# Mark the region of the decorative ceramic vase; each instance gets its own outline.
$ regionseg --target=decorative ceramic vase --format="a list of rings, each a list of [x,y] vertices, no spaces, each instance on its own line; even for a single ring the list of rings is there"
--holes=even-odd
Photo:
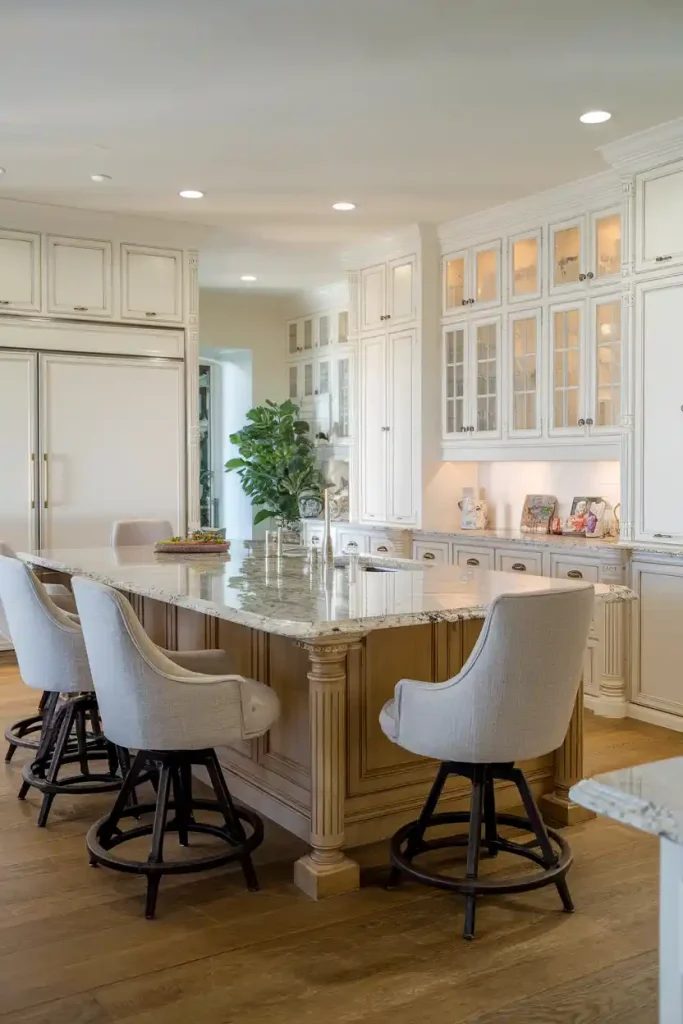
[[[458,506],[461,512],[461,529],[466,530],[485,530],[487,527],[488,519],[487,504],[485,500],[477,498],[471,495],[464,495],[462,499],[458,502]]]
[[[302,493],[299,497],[298,502],[300,514],[302,519],[319,518],[323,509],[323,502],[319,495],[312,491]]]

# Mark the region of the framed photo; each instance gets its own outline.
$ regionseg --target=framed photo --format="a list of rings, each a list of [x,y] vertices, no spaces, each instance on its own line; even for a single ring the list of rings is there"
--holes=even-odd
[[[603,535],[603,524],[606,507],[606,503],[603,498],[594,496],[580,496],[573,499],[570,514],[563,527],[563,534],[570,535],[593,537],[599,537]]]
[[[545,495],[527,495],[523,507],[520,528],[522,532],[531,533],[548,533],[551,521],[554,515],[557,502],[555,496]]]

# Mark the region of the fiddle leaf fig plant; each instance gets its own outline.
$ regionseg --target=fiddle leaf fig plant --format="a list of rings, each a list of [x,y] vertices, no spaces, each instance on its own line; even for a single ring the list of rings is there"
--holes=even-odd
[[[280,526],[290,528],[300,521],[299,498],[305,492],[321,495],[324,487],[324,477],[316,465],[315,448],[310,435],[308,423],[300,419],[298,406],[290,399],[280,404],[268,400],[264,405],[253,408],[247,413],[247,424],[239,431],[230,435],[230,442],[238,448],[239,456],[228,461],[225,465],[226,472],[238,472],[244,492],[257,510],[254,519],[255,525],[269,518],[275,518]]]

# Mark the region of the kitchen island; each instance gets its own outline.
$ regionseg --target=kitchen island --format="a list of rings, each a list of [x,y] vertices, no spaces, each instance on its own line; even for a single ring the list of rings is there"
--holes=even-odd
[[[21,558],[64,581],[81,574],[115,587],[128,596],[146,631],[156,643],[171,649],[223,648],[231,657],[234,671],[272,685],[281,700],[282,716],[264,739],[220,749],[219,755],[236,797],[310,843],[311,851],[295,863],[295,882],[315,898],[358,888],[359,869],[348,850],[387,837],[419,811],[434,777],[434,765],[388,742],[378,724],[379,711],[401,677],[439,682],[457,675],[472,649],[491,601],[501,593],[548,592],[584,585],[562,580],[377,557],[344,557],[329,565],[299,547],[277,556],[258,543],[234,541],[228,555],[161,555],[149,548],[46,550],[22,553]],[[583,776],[582,696],[580,692],[566,738],[560,749],[523,765],[547,821],[562,825],[593,816],[570,800],[569,788]],[[466,808],[470,785],[454,779],[444,793],[445,811]],[[596,598],[606,601],[629,601],[632,592],[617,585],[597,584]],[[517,797],[509,784],[500,784],[499,807],[511,806]]]

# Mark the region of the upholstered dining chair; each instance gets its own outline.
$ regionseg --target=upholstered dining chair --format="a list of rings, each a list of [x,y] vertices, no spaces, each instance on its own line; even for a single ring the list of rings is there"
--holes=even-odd
[[[40,699],[37,714],[17,721],[7,727],[4,734],[8,743],[8,747],[5,755],[5,762],[10,763],[18,747],[36,750],[38,746],[38,739],[42,726],[44,706],[47,700],[47,694],[43,693]],[[76,610],[75,600],[70,590],[63,584],[48,584],[43,584],[46,592],[54,603],[64,611],[75,614]],[[11,641],[9,625],[0,599],[0,633]],[[0,555],[11,558],[16,558],[15,551],[7,544],[0,540]]]
[[[147,876],[146,918],[154,917],[161,876],[170,873],[184,873],[215,868],[232,861],[240,861],[248,889],[259,887],[250,854],[263,838],[263,822],[254,812],[234,805],[214,748],[264,735],[279,716],[279,699],[270,687],[245,677],[220,671],[215,651],[186,653],[181,658],[156,646],[144,631],[128,600],[116,590],[86,578],[74,578],[73,583],[105,735],[114,745],[137,750],[132,767],[110,813],[91,826],[86,840],[92,863]],[[224,842],[217,852],[201,851],[195,859],[164,860],[164,844],[167,832],[176,832],[181,845],[189,845],[192,834],[210,834]],[[151,763],[161,767],[155,803],[131,808],[127,802],[140,776]],[[152,837],[149,858],[140,861],[117,855],[114,849],[124,842],[148,835]],[[207,771],[216,800],[199,799],[193,791],[192,768],[200,766]],[[154,822],[122,830],[122,819],[154,812]],[[195,810],[218,812],[224,822],[219,825],[197,820]]]
[[[565,738],[579,687],[594,602],[593,586],[579,584],[566,589],[500,596],[493,601],[471,655],[458,676],[440,684],[403,679],[396,685],[394,697],[380,711],[380,725],[389,740],[407,750],[442,762],[420,817],[399,829],[390,842],[392,869],[389,885],[395,885],[404,874],[418,882],[465,895],[464,938],[472,939],[478,895],[516,893],[555,883],[566,912],[574,910],[566,880],[573,856],[565,839],[544,825],[531,789],[519,763],[558,749]],[[542,869],[527,876],[478,878],[483,826],[485,849],[491,857],[502,851],[522,856]],[[471,781],[472,795],[470,812],[435,813],[446,782],[451,775],[463,776]],[[463,878],[415,862],[422,853],[466,845],[466,870]],[[527,817],[496,813],[494,783],[500,779],[516,785]],[[535,842],[526,845],[500,836],[499,824],[534,832]],[[430,827],[468,823],[469,833],[424,838]]]
[[[152,545],[158,541],[170,538],[173,534],[173,528],[170,521],[159,519],[136,519],[132,520],[120,520],[113,523],[111,541],[111,547],[143,546]]]

